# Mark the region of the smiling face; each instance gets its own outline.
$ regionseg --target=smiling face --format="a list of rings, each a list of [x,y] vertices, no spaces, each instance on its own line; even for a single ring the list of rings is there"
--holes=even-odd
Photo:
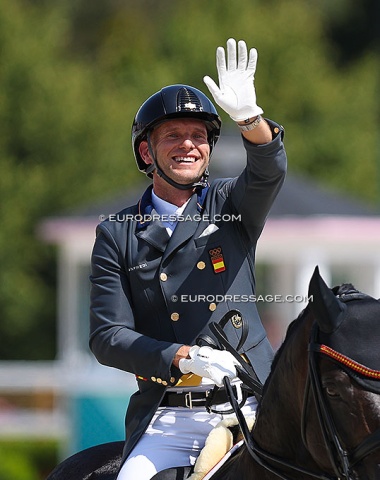
[[[208,165],[210,154],[210,147],[208,141],[208,133],[205,124],[200,120],[190,118],[184,119],[169,120],[156,127],[151,134],[151,142],[153,153],[161,170],[174,181],[181,184],[187,184],[197,182],[202,176]],[[140,154],[146,164],[153,164],[153,159],[148,148],[147,142],[143,141],[140,145]],[[166,183],[155,171],[153,180],[155,191],[159,188],[162,182]],[[162,188],[167,188],[167,185],[162,184]]]

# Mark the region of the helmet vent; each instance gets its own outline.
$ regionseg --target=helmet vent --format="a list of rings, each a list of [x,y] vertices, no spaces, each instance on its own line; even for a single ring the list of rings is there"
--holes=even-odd
[[[198,112],[203,111],[203,107],[197,95],[192,91],[187,88],[182,88],[178,91],[177,98],[177,111],[181,112],[186,111],[191,112],[193,111]]]

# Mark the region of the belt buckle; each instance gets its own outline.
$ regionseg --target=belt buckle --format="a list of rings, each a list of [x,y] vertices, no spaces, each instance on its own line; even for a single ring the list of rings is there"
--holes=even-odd
[[[191,409],[193,408],[192,397],[190,390],[189,392],[185,393],[185,404],[187,408]]]
[[[204,402],[210,394],[210,391],[206,391],[204,392],[205,396],[205,398],[195,399],[192,398],[192,392],[190,391],[186,393],[185,394],[185,404],[187,408],[192,409],[192,408],[197,405],[193,405],[193,403],[200,402]]]

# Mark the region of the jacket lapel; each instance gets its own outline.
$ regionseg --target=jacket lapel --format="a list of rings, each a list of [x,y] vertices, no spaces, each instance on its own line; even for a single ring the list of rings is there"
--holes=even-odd
[[[151,199],[152,185],[150,185],[144,193],[137,206],[137,214],[141,220],[137,222],[136,232],[136,236],[144,240],[155,248],[162,252],[164,252],[170,237],[164,226],[159,220],[149,221],[150,216],[158,215],[157,213],[153,208]]]
[[[164,253],[162,260],[164,260],[181,245],[194,235],[200,224],[198,220],[191,220],[196,216],[200,216],[203,211],[203,204],[209,187],[206,187],[193,194],[183,213],[184,218],[190,218],[187,220],[178,222],[171,237],[170,237],[162,223],[158,220],[146,223],[142,222],[138,222],[136,232],[136,236],[144,240],[157,249]],[[153,208],[151,200],[151,196],[152,186],[149,186],[138,205],[138,214],[142,216],[147,215],[147,216],[157,214]]]
[[[159,220],[155,221],[151,222],[143,229],[137,231],[136,236],[144,240],[157,249],[163,253],[167,245],[170,237],[165,228]],[[152,214],[157,214],[153,209]]]
[[[180,221],[178,222],[170,239],[165,250],[162,261],[163,261],[167,258],[177,249],[190,238],[195,234],[195,232],[199,225],[199,222],[195,220],[191,220],[193,217],[201,215],[197,209],[197,195],[193,194],[191,198],[182,215],[185,219],[187,216],[190,220]]]

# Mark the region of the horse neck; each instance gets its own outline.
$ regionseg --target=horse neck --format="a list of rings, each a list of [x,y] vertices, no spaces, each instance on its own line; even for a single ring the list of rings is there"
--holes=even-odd
[[[301,426],[305,387],[308,369],[307,362],[307,348],[309,340],[309,334],[313,320],[309,314],[295,321],[277,355],[273,365],[271,374],[266,383],[263,397],[260,404],[252,436],[261,448],[277,456],[296,459],[305,464],[314,464],[303,443]]]

